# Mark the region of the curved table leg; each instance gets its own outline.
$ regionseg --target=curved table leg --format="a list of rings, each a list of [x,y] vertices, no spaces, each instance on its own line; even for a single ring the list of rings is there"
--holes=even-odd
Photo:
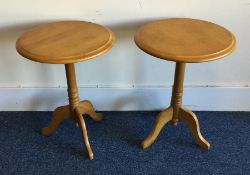
[[[75,114],[82,132],[82,138],[88,153],[90,160],[93,160],[94,158],[93,152],[90,146],[87,133],[86,125],[84,120],[82,116],[83,113],[82,113],[78,107],[75,110]]]
[[[69,105],[65,106],[62,106],[55,109],[52,115],[52,119],[48,126],[43,128],[42,129],[41,131],[43,135],[49,135],[53,133],[58,127],[60,123],[66,119],[70,118],[70,110]]]
[[[173,109],[174,108],[170,107],[160,113],[157,117],[154,123],[153,128],[148,136],[142,143],[142,147],[143,149],[147,148],[152,145],[155,140],[158,136],[163,127],[167,124],[167,122],[171,121],[172,119],[173,113]]]
[[[191,132],[197,144],[201,147],[208,150],[210,149],[210,144],[205,140],[201,134],[198,120],[195,114],[191,111],[182,107],[181,106],[179,113],[179,119],[185,123]]]
[[[100,114],[95,112],[94,108],[91,102],[87,100],[82,101],[80,102],[78,107],[83,114],[86,114],[94,120],[97,121],[101,121],[103,118],[104,117]]]

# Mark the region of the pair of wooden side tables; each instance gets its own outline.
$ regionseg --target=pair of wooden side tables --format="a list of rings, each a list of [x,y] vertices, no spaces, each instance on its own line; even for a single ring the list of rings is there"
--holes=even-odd
[[[176,18],[154,21],[140,27],[135,35],[135,42],[140,49],[153,56],[162,59],[176,62],[175,76],[170,107],[161,112],[157,117],[153,126],[152,130],[148,136],[142,143],[143,148],[149,147],[155,140],[164,126],[171,121],[175,127],[179,120],[185,123],[190,130],[197,144],[203,148],[209,150],[210,144],[201,136],[198,120],[194,113],[182,106],[183,84],[184,80],[185,64],[210,61],[218,59],[231,53],[236,48],[236,42],[235,38],[231,32],[220,26],[213,23],[201,20],[184,18]],[[83,116],[85,113],[94,120],[98,121],[102,120],[102,115],[95,112],[93,105],[88,100],[82,101],[79,100],[74,63],[87,60],[103,54],[112,48],[115,41],[115,37],[111,30],[98,24],[81,21],[61,21],[37,26],[26,32],[17,40],[16,47],[19,54],[31,60],[43,63],[56,64],[65,64],[68,89],[69,105],[56,108],[52,115],[52,120],[48,126],[42,129],[42,134],[47,135],[52,134],[63,120],[70,118],[81,128],[84,145],[85,145],[90,159],[95,158],[89,143],[86,126]]]

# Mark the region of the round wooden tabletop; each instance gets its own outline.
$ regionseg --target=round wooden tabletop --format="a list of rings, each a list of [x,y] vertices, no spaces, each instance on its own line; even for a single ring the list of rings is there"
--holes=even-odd
[[[234,50],[236,46],[236,42],[235,38],[231,32],[224,28],[216,24],[209,22],[201,20],[192,19],[184,18],[177,18],[173,19],[168,19],[155,21],[150,23],[146,24],[139,28],[135,36],[135,42],[137,46],[147,53],[153,56],[163,59],[178,62],[185,62],[189,63],[196,62],[200,62],[216,60],[229,54]]]
[[[113,45],[115,38],[111,30],[100,25],[88,22],[80,21],[64,21],[60,22],[55,22],[37,26],[33,28],[25,33],[17,40],[16,45],[17,51],[23,56],[31,60],[44,63],[61,64],[67,64],[86,60],[102,54],[109,50]]]

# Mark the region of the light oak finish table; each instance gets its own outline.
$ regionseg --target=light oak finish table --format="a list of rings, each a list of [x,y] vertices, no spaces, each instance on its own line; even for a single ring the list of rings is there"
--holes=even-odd
[[[211,147],[207,140],[205,140],[201,134],[198,120],[194,113],[182,106],[183,84],[184,80],[185,66],[186,63],[195,63],[215,60],[229,55],[236,47],[236,40],[232,33],[226,29],[213,23],[201,20],[182,18],[176,18],[172,19],[167,19],[155,21],[144,25],[139,28],[135,36],[135,42],[139,48],[152,56],[166,60],[176,62],[175,75],[174,83],[172,93],[171,105],[159,114],[156,119],[152,130],[146,139],[142,143],[142,147],[145,148],[149,147],[155,140],[164,126],[171,121],[174,126],[176,126],[179,120],[185,123],[190,130],[197,144],[203,148],[208,150]]]
[[[42,129],[42,134],[47,135],[52,134],[63,120],[70,118],[81,128],[83,140],[87,150],[90,159],[95,158],[89,143],[86,126],[83,117],[86,114],[96,121],[100,121],[102,119],[102,115],[96,113],[93,106],[89,100],[79,101],[78,90],[76,80],[74,63],[87,60],[93,58],[106,52],[111,49],[115,40],[113,33],[109,29],[97,24],[81,21],[63,21],[61,22],[57,22],[36,26],[22,35],[16,42],[16,49],[22,56],[34,61],[52,64],[65,64],[66,74],[68,89],[69,105],[63,106],[56,108],[52,115],[52,121],[48,126]]]

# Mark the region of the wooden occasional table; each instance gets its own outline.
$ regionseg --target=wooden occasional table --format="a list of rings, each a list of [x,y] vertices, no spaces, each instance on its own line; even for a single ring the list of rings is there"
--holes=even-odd
[[[170,121],[176,127],[179,120],[185,123],[190,130],[197,144],[203,148],[208,150],[210,148],[210,144],[204,139],[200,132],[199,123],[197,118],[194,113],[182,106],[183,84],[184,80],[185,64],[188,63],[194,63],[212,61],[228,55],[236,48],[236,40],[232,33],[220,26],[209,22],[200,20],[183,18],[176,18],[174,19],[168,19],[155,21],[147,24],[139,28],[135,36],[135,42],[140,49],[153,56],[162,59],[176,62],[175,74],[175,78],[172,93],[172,97],[170,106],[159,114],[156,119],[152,130],[146,139],[142,143],[142,147],[145,148],[149,147],[155,140],[164,126]]]
[[[49,23],[35,27],[25,33],[17,40],[16,45],[17,51],[23,56],[33,61],[52,64],[65,64],[66,73],[68,89],[69,105],[63,106],[56,108],[52,115],[52,121],[48,126],[42,129],[42,134],[47,135],[52,134],[63,120],[70,118],[74,120],[76,124],[80,126],[84,143],[88,152],[89,158],[93,160],[93,153],[89,143],[86,127],[83,117],[84,113],[88,115],[94,120],[99,122],[102,118],[102,115],[96,113],[91,102],[87,100],[83,101],[79,101],[77,85],[76,80],[74,63],[87,60],[93,58],[106,52],[111,49],[115,40],[113,33],[109,29],[97,24],[81,21],[63,21],[61,22]]]

